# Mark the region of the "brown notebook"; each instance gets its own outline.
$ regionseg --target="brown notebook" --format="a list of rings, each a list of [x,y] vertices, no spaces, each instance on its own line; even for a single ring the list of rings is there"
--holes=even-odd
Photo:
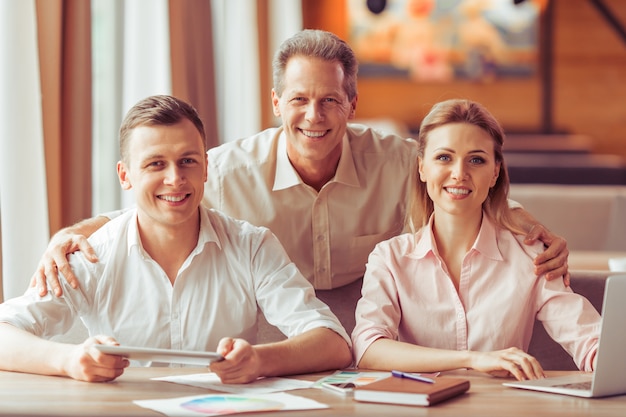
[[[363,386],[357,387],[354,392],[354,399],[358,401],[408,405],[429,406],[459,395],[467,391],[470,386],[469,380],[459,378],[445,377],[436,377],[434,383],[427,383],[410,379],[391,376]]]

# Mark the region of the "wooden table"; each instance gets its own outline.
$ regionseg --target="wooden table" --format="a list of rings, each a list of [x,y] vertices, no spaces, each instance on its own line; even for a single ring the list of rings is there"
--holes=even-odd
[[[137,406],[131,401],[142,399],[173,398],[183,396],[206,394],[207,390],[178,384],[149,380],[153,377],[203,372],[202,368],[128,368],[125,374],[112,383],[87,383],[64,378],[5,372],[0,372],[0,416],[160,416],[157,412]],[[244,415],[265,416],[269,415],[310,417],[321,416],[456,416],[502,417],[507,416],[615,416],[623,417],[626,413],[626,395],[599,399],[586,399],[507,388],[500,385],[504,380],[487,376],[473,371],[454,371],[446,374],[468,378],[471,382],[469,393],[428,408],[379,404],[361,403],[318,389],[295,390],[288,393],[310,398],[329,405],[330,409],[246,414]],[[299,379],[316,380],[327,374],[313,374],[298,377]],[[563,371],[551,371],[551,375],[568,373]]]

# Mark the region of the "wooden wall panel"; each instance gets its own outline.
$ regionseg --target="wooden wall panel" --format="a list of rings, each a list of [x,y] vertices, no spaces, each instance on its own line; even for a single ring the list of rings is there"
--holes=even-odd
[[[593,150],[599,153],[613,153],[626,155],[626,44],[588,0],[555,0],[555,24],[554,61],[555,101],[554,112],[555,122],[568,131],[590,135],[594,139]],[[626,2],[619,0],[603,1],[620,21],[622,26],[626,28]]]
[[[303,12],[303,25],[305,29],[323,29],[334,33],[342,39],[346,39],[348,36],[347,23],[348,19],[347,4],[344,0],[301,0]]]
[[[541,118],[541,100],[539,83],[535,81],[503,81],[496,84],[486,84],[467,82],[462,82],[438,84],[413,84],[400,80],[378,80],[361,78],[359,82],[359,98],[357,106],[357,117],[365,119],[383,117],[401,121],[413,129],[417,128],[423,117],[428,111],[432,105],[441,100],[452,98],[467,98],[479,101],[489,108],[500,121],[510,129],[520,131],[535,131],[539,129]]]

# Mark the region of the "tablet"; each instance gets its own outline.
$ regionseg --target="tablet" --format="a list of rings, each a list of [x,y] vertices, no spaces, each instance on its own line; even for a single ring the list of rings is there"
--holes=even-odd
[[[109,354],[122,356],[131,359],[141,361],[149,361],[167,363],[175,363],[191,365],[208,365],[213,362],[220,361],[224,359],[220,354],[213,352],[203,352],[165,349],[136,347],[120,346],[98,344],[93,346],[104,353]]]

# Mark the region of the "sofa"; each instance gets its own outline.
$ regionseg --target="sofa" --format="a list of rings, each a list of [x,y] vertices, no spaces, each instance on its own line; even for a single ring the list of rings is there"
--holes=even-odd
[[[626,186],[601,186],[538,184],[512,184],[510,188],[510,197],[518,202],[541,222],[556,233],[566,237],[570,250],[626,251]]]
[[[511,183],[519,183],[584,185],[626,185],[626,162],[621,156],[609,154],[597,154],[563,151],[559,152],[504,152]]]
[[[540,184],[511,184],[509,196],[519,203],[538,220],[551,230],[567,239],[569,249],[575,251],[626,251],[626,186],[600,186]]]
[[[609,258],[626,258],[626,186],[608,185],[567,185],[545,184],[511,184],[510,197],[521,204],[524,208],[549,229],[567,240],[570,255],[568,261],[570,269],[579,270],[609,270]]]

